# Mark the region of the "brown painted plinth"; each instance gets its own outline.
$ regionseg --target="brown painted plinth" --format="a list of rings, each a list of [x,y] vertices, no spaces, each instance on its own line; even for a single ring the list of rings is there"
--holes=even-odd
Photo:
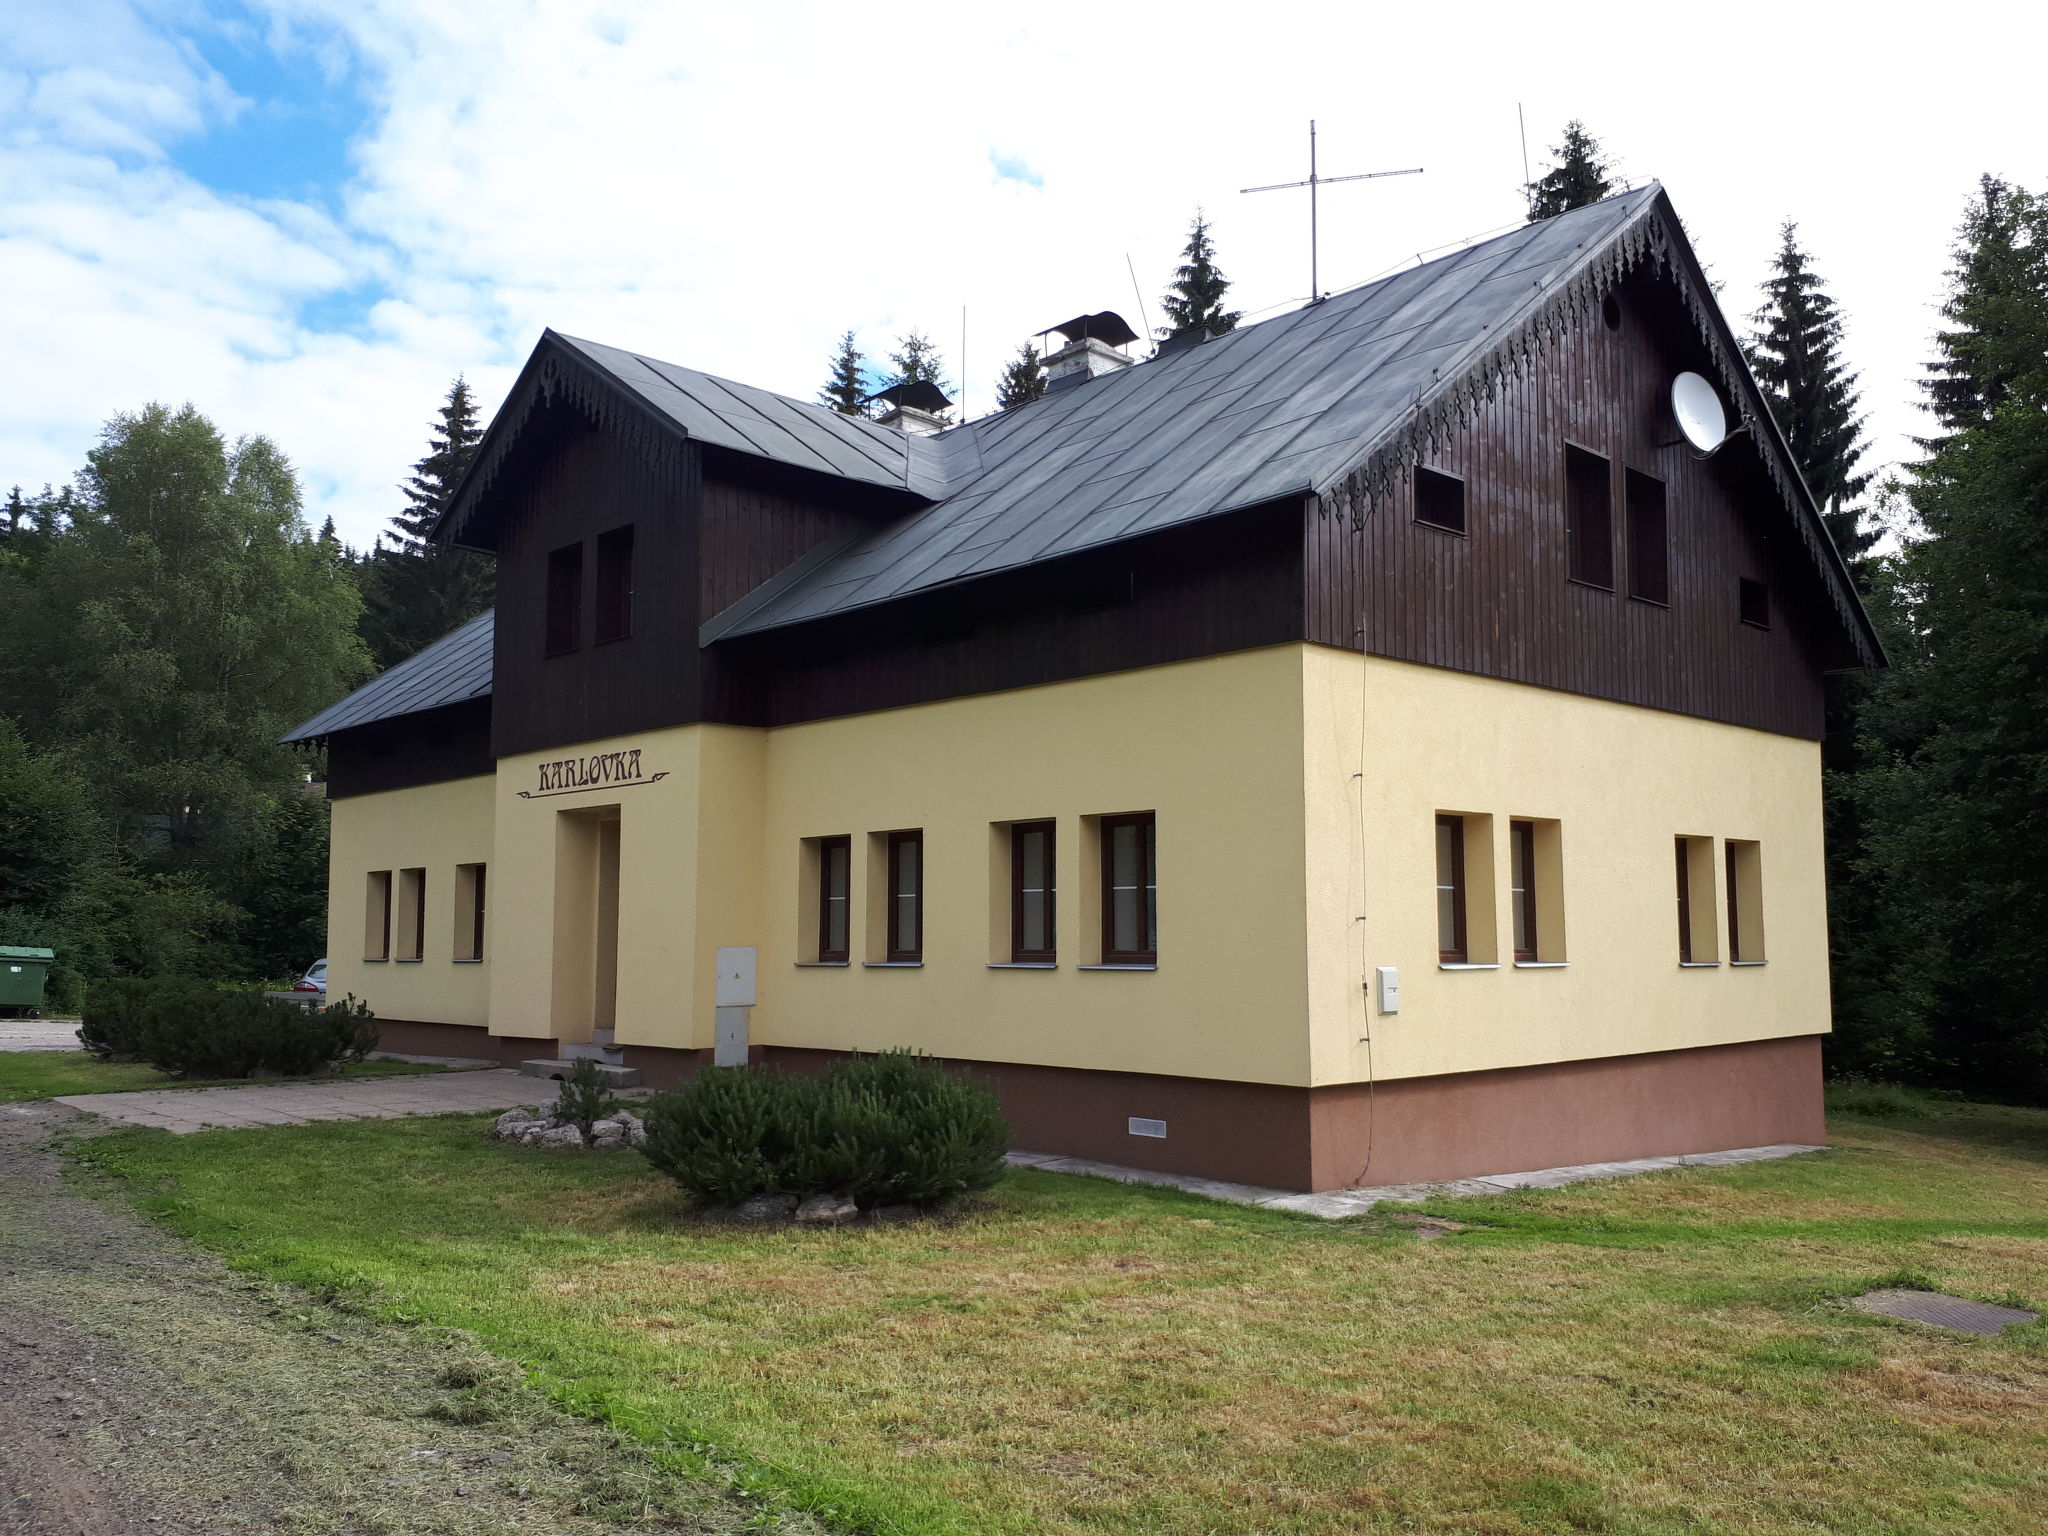
[[[1422,1182],[1770,1145],[1825,1143],[1819,1036],[1809,1036],[1483,1072],[1309,1088],[999,1062],[955,1062],[995,1087],[1019,1147],[1061,1156],[1286,1190],[1322,1190]],[[384,1049],[424,1054],[486,1056],[509,1062],[554,1054],[554,1042],[490,1036],[479,1027],[380,1021]],[[711,1051],[624,1045],[625,1062],[654,1087],[669,1087],[710,1065]],[[800,1072],[818,1072],[843,1052],[756,1045],[753,1058]],[[1166,1122],[1165,1138],[1131,1135],[1131,1119]]]

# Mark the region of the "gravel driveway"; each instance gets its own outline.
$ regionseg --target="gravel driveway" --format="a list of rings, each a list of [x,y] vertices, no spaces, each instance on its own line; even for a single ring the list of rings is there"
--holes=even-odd
[[[0,1105],[0,1478],[0,1531],[10,1536],[220,1536],[231,1532],[292,1536],[590,1536],[816,1529],[801,1517],[755,1525],[760,1510],[710,1484],[668,1475],[605,1429],[556,1413],[508,1367],[453,1330],[375,1325],[289,1288],[241,1276],[62,1170],[61,1143],[84,1128],[73,1112],[49,1102]]]

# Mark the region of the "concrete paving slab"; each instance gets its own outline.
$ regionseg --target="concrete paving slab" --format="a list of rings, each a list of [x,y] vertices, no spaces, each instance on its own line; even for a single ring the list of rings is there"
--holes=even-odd
[[[248,1126],[475,1112],[533,1103],[543,1085],[504,1068],[396,1079],[373,1079],[304,1085],[257,1082],[243,1087],[70,1095],[55,1101],[120,1123],[152,1126],[183,1135],[212,1127]]]
[[[72,1051],[80,1048],[77,1037],[79,1020],[50,1018],[33,1020],[0,1019],[0,1052],[21,1051]]]
[[[1218,1199],[1333,1219],[1364,1215],[1381,1203],[1406,1204],[1441,1198],[1496,1194],[1521,1189],[1561,1188],[1578,1183],[1695,1166],[1725,1166],[1825,1150],[1819,1146],[1785,1144],[1616,1162],[1599,1163],[1508,1173],[1441,1182],[1365,1187],[1318,1192],[1294,1192],[1126,1167],[1021,1150],[1006,1154],[1009,1163],[1048,1171],[1082,1173],[1126,1182],[1168,1186]]]

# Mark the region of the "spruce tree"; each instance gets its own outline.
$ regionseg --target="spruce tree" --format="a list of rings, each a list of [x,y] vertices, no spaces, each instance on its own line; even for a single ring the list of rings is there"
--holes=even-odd
[[[1752,316],[1757,327],[1748,350],[1750,363],[1840,554],[1854,567],[1877,535],[1863,526],[1863,510],[1855,504],[1872,478],[1854,467],[1863,454],[1855,377],[1841,360],[1842,315],[1796,241],[1796,225],[1789,220],[1781,226],[1781,246],[1764,287],[1767,303]]]
[[[947,393],[951,393],[943,377],[942,361],[934,343],[920,331],[912,330],[899,338],[899,349],[889,355],[895,370],[890,385],[927,381]]]
[[[0,508],[0,550],[9,547],[27,523],[27,507],[18,484],[11,488],[3,508]]]
[[[831,369],[827,384],[820,391],[817,402],[844,415],[858,417],[866,414],[865,401],[868,391],[865,373],[865,358],[856,345],[855,333],[850,329],[843,333],[830,365]]]
[[[1950,292],[1941,312],[1950,327],[1937,335],[1937,354],[1925,383],[1930,408],[1941,426],[1941,434],[1921,441],[1923,448],[1938,449],[1951,435],[1988,420],[2026,378],[2041,371],[2048,356],[2048,318],[2040,313],[2037,298],[2048,282],[2048,201],[1986,174],[1966,212],[1949,273]]]
[[[1528,203],[1528,222],[1535,223],[1599,201],[1613,192],[1612,167],[1603,157],[1598,142],[1587,133],[1581,120],[1574,119],[1566,125],[1563,141],[1551,150],[1557,161],[1548,173],[1524,187]]]
[[[1007,411],[1040,399],[1046,391],[1047,379],[1041,367],[1039,352],[1029,341],[1021,346],[1015,359],[1005,366],[998,383],[997,403],[1000,410]]]
[[[471,461],[481,436],[475,403],[464,378],[453,382],[430,437],[429,450],[402,487],[408,505],[390,519],[395,532],[388,544],[382,540],[359,567],[364,597],[363,637],[379,668],[394,665],[486,610],[494,598],[494,569],[487,557],[426,540]]]
[[[1182,260],[1161,303],[1169,322],[1157,332],[1163,341],[1203,329],[1214,337],[1233,331],[1242,317],[1241,312],[1227,310],[1222,306],[1231,283],[1216,264],[1209,224],[1198,210],[1192,221],[1189,238],[1181,254]]]

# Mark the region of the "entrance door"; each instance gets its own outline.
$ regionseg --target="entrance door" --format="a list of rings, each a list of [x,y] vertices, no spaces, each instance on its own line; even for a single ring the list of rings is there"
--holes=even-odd
[[[618,964],[620,822],[618,806],[582,808],[557,813],[554,891],[554,974],[551,1003],[551,1035],[572,1044],[589,1040],[593,1029],[610,1029],[615,1023]]]

